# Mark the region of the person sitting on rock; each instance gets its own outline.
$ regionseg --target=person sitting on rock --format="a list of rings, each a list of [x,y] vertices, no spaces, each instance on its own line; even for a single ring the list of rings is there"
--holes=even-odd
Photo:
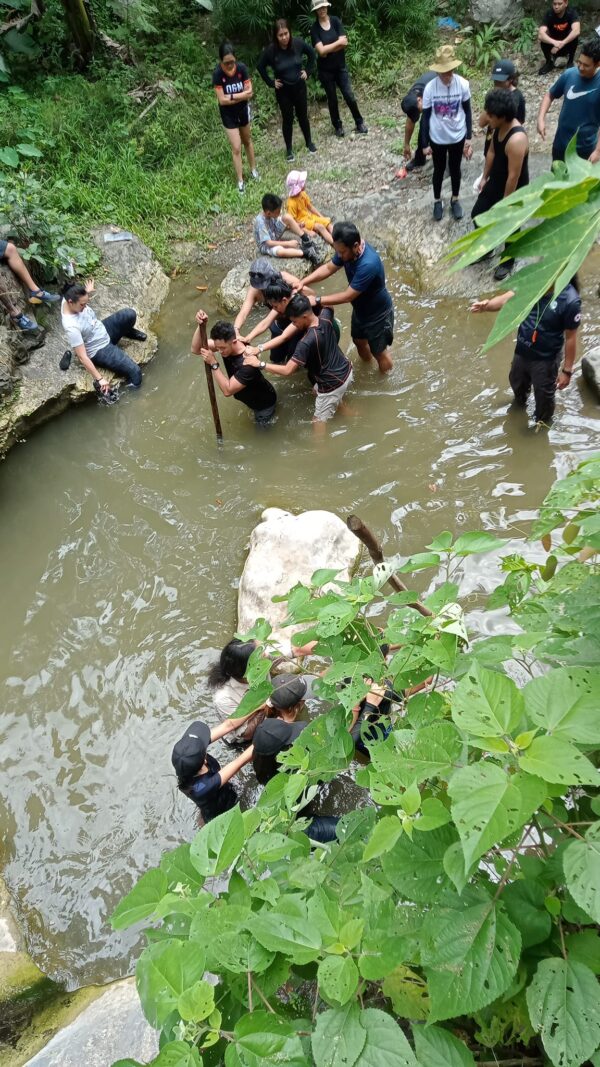
[[[98,368],[105,368],[127,379],[128,384],[135,388],[141,386],[142,372],[137,363],[117,345],[123,337],[145,342],[147,334],[135,327],[137,315],[134,309],[125,308],[99,320],[89,303],[90,296],[94,291],[94,280],[90,278],[83,284],[69,281],[64,288],[61,310],[63,328],[70,346],[82,365],[91,375],[99,391],[107,395],[111,390],[110,384],[101,374]]]
[[[231,781],[235,774],[252,759],[253,751],[252,745],[224,767],[208,752],[208,746],[237,727],[238,721],[227,720],[212,729],[202,721],[194,721],[173,748],[171,760],[176,773],[179,790],[196,804],[200,810],[201,822],[205,824],[235,806],[238,800],[237,792]]]
[[[284,258],[305,258],[316,266],[322,259],[302,226],[298,224],[289,212],[282,213],[282,199],[274,193],[266,193],[262,199],[262,210],[254,219],[254,236],[258,250],[261,255]],[[285,230],[289,230],[296,236],[292,238],[283,238]]]
[[[60,301],[60,296],[39,288],[36,284],[28,270],[15,244],[6,240],[0,240],[0,262],[6,263],[14,275],[28,290],[30,303],[39,305],[43,303],[50,304]],[[7,293],[1,293],[0,300],[14,325],[23,332],[33,332],[39,328],[37,322],[20,310]]]
[[[204,310],[199,310],[196,315],[197,327],[192,340],[191,352],[200,355],[213,372],[213,377],[223,396],[233,397],[253,411],[256,424],[264,426],[272,420],[277,402],[277,394],[271,383],[266,380],[261,371],[267,364],[258,360],[256,366],[246,365],[244,358],[246,346],[238,337],[233,324],[222,320],[215,323],[211,330],[207,348],[202,347],[200,327],[207,323],[208,317]],[[216,355],[221,354],[225,369],[225,374],[221,369]]]
[[[544,57],[544,62],[538,72],[539,76],[550,73],[554,69],[556,58],[565,56],[567,68],[573,66],[575,53],[579,42],[580,32],[580,19],[577,11],[569,5],[569,0],[552,0],[552,6],[546,13],[538,31],[538,38]]]
[[[316,233],[328,244],[333,247],[332,232],[333,228],[331,218],[320,213],[313,205],[306,190],[307,172],[294,170],[287,175],[286,184],[288,195],[287,206],[288,212],[299,225],[311,233]]]

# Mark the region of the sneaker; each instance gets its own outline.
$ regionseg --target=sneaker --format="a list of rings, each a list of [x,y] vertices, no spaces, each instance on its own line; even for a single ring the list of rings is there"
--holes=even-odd
[[[554,63],[547,61],[538,69],[538,75],[544,75],[550,73],[554,68]]]
[[[38,290],[30,290],[29,303],[36,305],[43,303],[46,303],[50,304],[59,302],[62,297],[58,294],[54,294],[42,289]]]
[[[340,138],[344,138],[345,134],[345,132],[342,125],[335,127],[335,133],[336,137]]]
[[[251,176],[255,181],[259,181],[260,180],[260,176],[258,171],[255,167],[251,172]]]
[[[416,170],[420,170],[426,164],[416,164],[415,160],[411,160],[405,164],[405,169],[408,174]]]
[[[313,142],[311,142],[306,146],[308,151],[312,154],[316,154],[318,150],[317,149]]]
[[[35,331],[39,328],[37,323],[23,312],[22,312],[15,316],[11,316],[11,320],[17,328],[25,332],[31,332]]]
[[[245,184],[243,180],[239,181],[237,187],[238,187],[238,191],[241,195],[245,193]]]
[[[512,272],[514,265],[514,261],[509,263],[499,263],[493,274],[494,281],[504,281]]]
[[[463,218],[464,212],[459,200],[456,199],[451,201],[451,211],[454,219],[457,221]]]
[[[435,221],[441,221],[444,211],[444,206],[442,200],[437,200],[434,202],[433,213],[433,217]]]
[[[295,156],[292,150],[293,149],[289,149],[286,154],[286,161],[291,162],[295,161]]]
[[[133,328],[128,335],[130,339],[136,340],[141,342],[147,340],[147,335],[144,331],[134,328]]]
[[[364,122],[362,122],[356,126],[356,132],[365,135],[369,133],[368,128]]]
[[[72,354],[71,350],[66,350],[61,358],[59,362],[59,367],[61,371],[65,371],[69,369],[72,359]]]

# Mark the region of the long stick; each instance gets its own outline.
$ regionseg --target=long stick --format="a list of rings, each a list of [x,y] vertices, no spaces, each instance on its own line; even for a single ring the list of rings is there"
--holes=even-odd
[[[357,515],[350,515],[347,519],[347,527],[366,547],[373,562],[379,564],[384,562],[383,549],[373,533]],[[404,592],[408,589],[396,575],[391,575],[388,579],[388,583],[395,591]],[[431,617],[434,613],[418,600],[408,605],[426,617]]]
[[[223,443],[223,436],[216,396],[213,375],[209,366],[205,363],[205,368],[208,391],[210,399],[212,413],[218,444]],[[208,345],[206,327],[206,323],[199,324],[200,342],[202,348],[207,349]]]

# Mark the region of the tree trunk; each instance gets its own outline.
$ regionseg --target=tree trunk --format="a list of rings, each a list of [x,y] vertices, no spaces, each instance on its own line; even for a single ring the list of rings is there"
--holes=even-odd
[[[93,26],[84,0],[62,0],[70,33],[77,52],[79,54],[82,66],[87,66],[93,57],[95,35]]]

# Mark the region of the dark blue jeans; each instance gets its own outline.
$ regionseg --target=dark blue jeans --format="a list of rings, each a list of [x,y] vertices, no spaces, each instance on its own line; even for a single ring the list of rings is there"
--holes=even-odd
[[[92,362],[98,367],[106,368],[124,377],[132,386],[139,388],[142,381],[142,373],[140,367],[117,345],[122,337],[132,337],[131,331],[135,328],[136,312],[132,309],[123,309],[103,319],[103,323],[109,335],[110,344],[96,353],[92,358]]]
[[[342,124],[339,112],[337,93],[338,86],[357,126],[361,125],[363,121],[353,90],[348,70],[345,67],[336,71],[319,71],[319,78],[326,94],[328,107],[332,123],[335,129],[339,128]]]

